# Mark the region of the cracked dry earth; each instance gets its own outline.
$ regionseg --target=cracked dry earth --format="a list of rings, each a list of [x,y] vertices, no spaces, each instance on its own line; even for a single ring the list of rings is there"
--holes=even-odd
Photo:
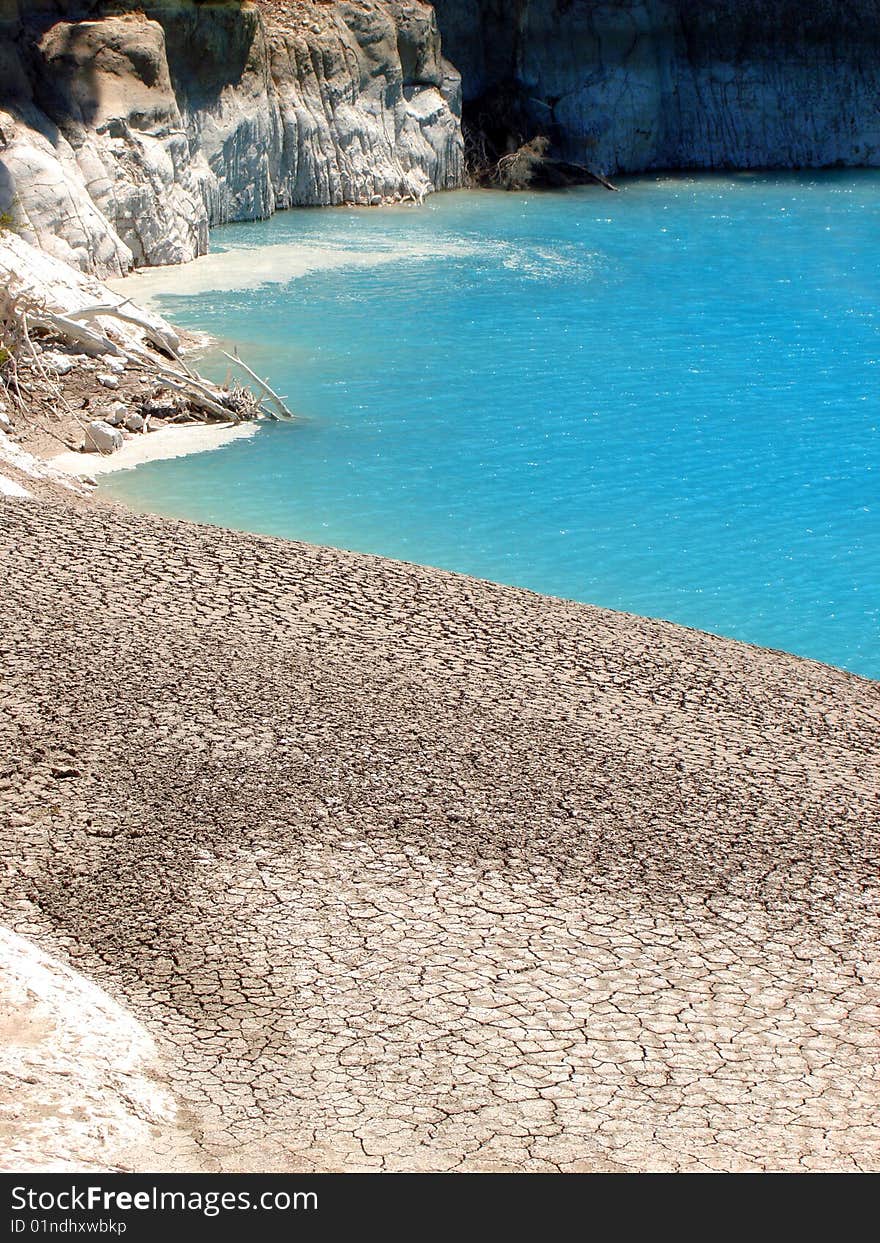
[[[412,566],[205,527],[56,502],[9,500],[2,504],[2,870],[0,920],[100,985],[158,1041],[179,1125],[152,1129],[155,1168],[410,1170],[841,1170],[878,1168],[876,819],[880,686],[819,665],[664,625]]]

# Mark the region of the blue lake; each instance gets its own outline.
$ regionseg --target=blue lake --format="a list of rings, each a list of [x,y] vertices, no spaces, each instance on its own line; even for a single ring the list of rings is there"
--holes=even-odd
[[[219,451],[152,464],[108,478],[107,489],[136,507],[420,562],[680,623],[811,657],[880,678],[880,172],[818,174],[643,178],[625,182],[619,195],[594,187],[550,194],[456,193],[432,197],[422,208],[294,211],[259,224],[230,226],[211,235],[216,257],[175,274],[181,293],[157,295],[155,305],[177,322],[238,344],[242,355],[307,418],[297,425],[270,424]],[[227,366],[214,355],[203,369],[221,377]]]

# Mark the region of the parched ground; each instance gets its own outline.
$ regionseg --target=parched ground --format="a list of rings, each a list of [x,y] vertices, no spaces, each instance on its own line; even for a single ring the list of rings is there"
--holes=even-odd
[[[403,564],[64,502],[0,500],[0,800],[0,920],[76,967],[123,1005],[158,1041],[193,1151],[155,1123],[154,1162],[255,1169],[836,1170],[878,1168],[877,808],[880,686],[821,666],[675,628]]]

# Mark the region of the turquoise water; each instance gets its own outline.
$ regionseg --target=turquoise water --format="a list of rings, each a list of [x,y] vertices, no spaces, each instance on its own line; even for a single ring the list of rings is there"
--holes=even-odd
[[[617,195],[595,188],[540,195],[464,193],[436,196],[417,209],[299,211],[215,232],[214,290],[159,298],[157,306],[179,322],[231,340],[308,421],[295,426],[275,424],[220,451],[147,466],[115,476],[108,486],[138,507],[421,562],[676,622],[809,656],[880,678],[880,436],[880,174],[868,173],[634,179]],[[223,290],[221,284],[256,283],[260,258],[276,283]]]

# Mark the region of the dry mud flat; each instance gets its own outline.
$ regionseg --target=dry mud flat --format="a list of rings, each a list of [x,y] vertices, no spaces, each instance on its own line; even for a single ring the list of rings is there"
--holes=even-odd
[[[153,1160],[159,1168],[528,1170],[877,1169],[877,820],[880,686],[809,662],[654,623],[416,567],[232,532],[60,503],[0,499],[0,649],[3,671],[1,920],[96,982],[157,1040],[178,1112],[175,1126],[153,1121]]]

